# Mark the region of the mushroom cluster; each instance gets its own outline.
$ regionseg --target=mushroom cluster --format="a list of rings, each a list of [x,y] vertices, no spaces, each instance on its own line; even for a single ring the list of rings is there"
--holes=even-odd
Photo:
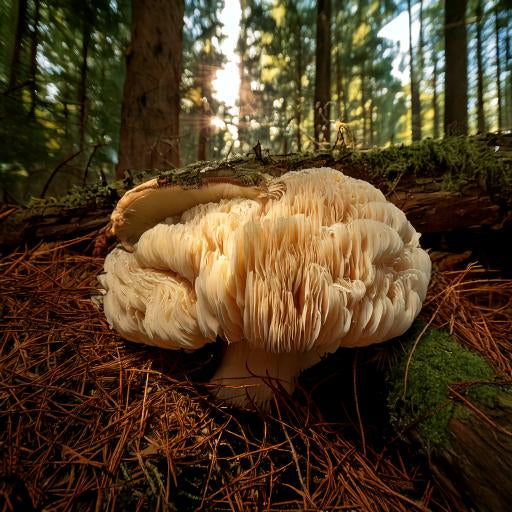
[[[204,179],[200,187],[190,187],[153,180],[138,186],[123,196],[112,215],[112,229],[122,243],[107,256],[100,281],[105,291],[104,310],[110,325],[128,340],[171,349],[195,350],[219,337],[227,342],[227,349],[211,382],[217,384],[217,395],[233,405],[266,404],[272,397],[273,379],[290,392],[299,373],[319,361],[322,356],[343,347],[354,347],[383,342],[405,332],[419,312],[427,290],[431,268],[429,256],[419,245],[419,236],[401,210],[386,200],[383,194],[369,183],[349,177],[334,169],[320,168],[287,173],[277,178],[268,177],[257,185],[226,178]]]

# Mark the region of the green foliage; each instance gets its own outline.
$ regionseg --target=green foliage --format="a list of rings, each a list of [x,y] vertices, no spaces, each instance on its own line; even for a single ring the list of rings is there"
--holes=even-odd
[[[102,175],[111,180],[114,175],[120,126],[125,57],[129,55],[131,0],[0,0],[0,193],[4,201],[25,203],[31,195],[39,196],[51,172],[71,155],[77,154],[64,165],[50,186],[50,194],[60,195],[82,181],[87,168],[88,184]],[[246,153],[260,139],[263,148],[273,153],[312,151],[316,3],[309,0],[244,0],[237,53],[243,68],[247,97],[239,102],[240,114],[215,99],[211,81],[225,61],[221,46],[227,30],[219,21],[223,0],[185,1],[181,128],[180,139],[182,163],[197,161],[201,131],[207,140],[206,160],[218,158],[236,149]],[[397,78],[392,68],[407,49],[379,36],[380,30],[408,8],[405,0],[332,0],[331,133],[335,135],[340,127],[350,127],[356,147],[390,146],[410,140],[409,85]],[[482,22],[486,127],[496,129],[496,83],[502,83],[502,116],[505,129],[512,122],[512,77],[510,53],[510,11],[505,0],[483,4]],[[442,132],[443,74],[443,34],[438,21],[443,17],[443,2],[423,2],[423,46],[415,42],[416,68],[421,91],[423,134],[437,136]],[[434,164],[446,171],[446,188],[459,188],[475,166],[471,159],[461,164],[458,154],[438,154],[436,145],[430,147]],[[475,23],[468,23],[470,84],[470,120],[476,127],[476,91]],[[476,172],[478,180],[486,181],[494,173],[503,174],[500,169]],[[477,0],[468,1],[468,22],[474,14]],[[17,23],[21,6],[26,5],[23,24]],[[419,1],[412,1],[415,20],[419,17]],[[496,76],[496,56],[501,57],[501,76]],[[19,63],[14,64],[15,48],[19,48]],[[221,129],[210,126],[215,116]],[[232,138],[237,129],[241,145]],[[388,164],[399,172],[402,164]],[[494,36],[499,36],[498,56]],[[484,162],[477,154],[475,162]]]
[[[427,139],[421,142],[408,145],[399,145],[368,151],[358,151],[342,147],[340,158],[348,168],[367,169],[372,178],[383,178],[390,181],[411,177],[419,182],[423,179],[431,179],[442,180],[442,189],[454,192],[463,192],[466,186],[475,185],[489,193],[498,201],[509,204],[512,197],[512,167],[510,157],[491,146],[484,140],[461,137],[454,137],[441,140]]]
[[[71,155],[78,153],[64,168],[52,185],[51,193],[62,194],[72,185],[81,182],[89,157],[94,156],[89,165],[102,171],[107,177],[112,176],[117,153],[122,91],[124,76],[124,53],[129,37],[130,0],[81,0],[49,2],[42,0],[27,0],[26,25],[16,42],[16,24],[7,25],[7,20],[16,19],[19,1],[0,0],[0,28],[4,27],[0,48],[0,116],[0,169],[15,169],[28,177],[26,188],[16,187],[15,180],[1,180],[5,200],[23,202],[31,195],[39,195],[52,169]],[[17,43],[21,47],[19,68],[14,86],[10,81],[12,50]],[[82,77],[85,81],[85,116],[81,117],[82,104],[80,90]],[[79,152],[81,121],[85,132],[83,151]],[[87,68],[83,69],[84,41],[87,41]],[[35,71],[35,84],[31,81]],[[97,177],[91,172],[91,180]],[[32,59],[34,50],[37,60]]]
[[[387,380],[389,386],[388,405],[393,426],[402,432],[414,426],[419,427],[422,437],[428,444],[429,449],[441,449],[449,443],[450,437],[449,425],[453,418],[466,418],[469,413],[464,405],[450,399],[449,387],[466,382],[477,381],[481,384],[469,386],[467,393],[467,398],[480,406],[492,407],[497,399],[498,387],[493,385],[494,372],[486,361],[479,355],[464,348],[454,341],[447,332],[430,328],[421,338],[412,356],[404,398],[404,378],[408,357],[421,330],[421,326],[416,324],[411,330],[401,338],[401,351],[398,357],[398,363],[390,369]],[[485,385],[481,381],[490,383]]]

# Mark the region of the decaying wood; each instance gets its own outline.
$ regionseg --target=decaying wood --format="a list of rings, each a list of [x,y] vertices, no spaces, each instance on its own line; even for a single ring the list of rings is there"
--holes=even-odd
[[[466,402],[465,406],[472,412],[465,419],[453,419],[450,423],[451,440],[450,447],[430,456],[430,465],[436,478],[444,489],[450,489],[451,499],[461,510],[464,503],[469,501],[475,509],[483,511],[487,510],[508,512],[512,499],[512,486],[510,476],[510,470],[512,462],[512,431],[506,429],[512,427],[512,393],[502,392],[498,396],[498,403],[491,408]],[[453,399],[464,401],[464,397],[452,388]]]
[[[486,276],[485,270],[471,265],[466,270],[435,273],[421,315],[429,323],[415,325],[397,344],[393,344],[388,362],[386,390],[391,421],[399,436],[419,448],[426,456],[433,474],[455,510],[508,511],[512,500],[512,481],[509,476],[512,465],[512,366],[510,339],[512,328],[512,281]]]
[[[235,175],[268,173],[276,176],[288,171],[311,167],[332,166],[353,177],[370,181],[384,192],[387,198],[407,213],[408,218],[418,231],[424,234],[444,233],[459,230],[470,230],[483,227],[499,230],[506,225],[512,225],[512,217],[503,199],[494,197],[475,181],[466,184],[463,191],[443,191],[442,178],[436,177],[419,179],[412,176],[383,176],[375,173],[364,163],[356,165],[347,162],[347,152],[336,158],[331,154],[307,155],[302,156],[292,155],[256,158],[255,156],[234,158],[223,162],[209,162],[183,169],[167,171],[155,170],[154,176],[164,172],[167,176],[182,175],[204,177],[218,172],[228,176],[231,172]],[[0,227],[0,248],[11,248],[28,243],[32,244],[49,237],[53,240],[70,238],[83,235],[89,230],[99,229],[108,222],[108,217],[117,199],[123,193],[122,188],[108,201],[103,200],[100,207],[94,200],[78,207],[51,205],[47,207],[38,207],[34,211],[15,209],[6,214]]]
[[[405,190],[395,192],[389,199],[406,213],[409,220],[420,233],[441,233],[456,230],[487,226],[499,228],[503,223],[509,221],[508,215],[504,213],[499,205],[494,202],[489,196],[481,195],[476,191],[468,196],[444,191],[426,192],[417,192]]]

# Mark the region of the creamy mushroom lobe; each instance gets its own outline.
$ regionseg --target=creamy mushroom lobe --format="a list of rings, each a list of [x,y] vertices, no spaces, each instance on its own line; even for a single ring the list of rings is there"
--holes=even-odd
[[[380,191],[368,183],[329,168],[289,172],[277,178],[268,178],[256,187],[230,181],[205,182],[201,187],[160,186],[157,179],[136,187],[122,198],[112,216],[113,229],[122,243],[107,256],[100,281],[105,291],[104,310],[110,325],[127,340],[170,349],[195,350],[219,337],[227,341],[227,349],[213,379],[217,395],[233,405],[265,405],[272,398],[273,378],[290,393],[294,388],[297,375],[340,347],[356,347],[386,341],[405,332],[419,312],[427,290],[431,269],[430,257],[419,245],[419,236],[401,210],[388,201]]]

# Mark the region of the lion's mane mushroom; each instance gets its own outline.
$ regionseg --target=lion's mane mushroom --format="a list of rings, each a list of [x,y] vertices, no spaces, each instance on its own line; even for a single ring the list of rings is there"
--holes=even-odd
[[[268,379],[278,379],[287,391],[292,391],[299,372],[319,361],[320,357],[341,347],[354,347],[383,342],[401,334],[409,327],[420,310],[429,283],[431,266],[429,255],[419,247],[419,236],[400,209],[388,202],[380,191],[366,182],[348,177],[329,167],[287,173],[278,178],[268,178],[258,185],[248,185],[238,180],[204,179],[200,188],[189,188],[153,180],[130,191],[121,199],[112,216],[113,229],[124,246],[114,249],[105,260],[105,273],[99,278],[105,289],[104,310],[109,323],[128,340],[174,349],[196,349],[220,336],[229,344],[212,382],[219,384],[218,395],[235,405],[264,404],[273,396]]]

